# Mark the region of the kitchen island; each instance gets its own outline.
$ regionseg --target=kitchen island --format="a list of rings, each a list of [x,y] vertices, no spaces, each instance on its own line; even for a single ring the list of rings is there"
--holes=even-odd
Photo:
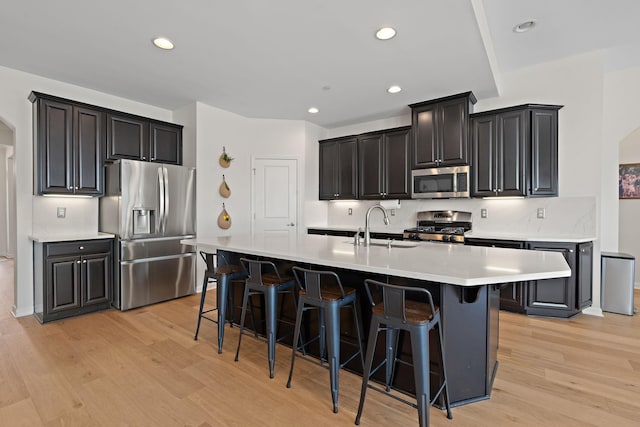
[[[351,238],[311,235],[285,237],[246,234],[186,240],[182,242],[197,245],[200,250],[211,251],[223,250],[233,256],[248,255],[296,263],[318,268],[332,269],[345,278],[345,285],[356,288],[362,309],[365,338],[368,330],[370,314],[362,284],[365,277],[394,283],[429,288],[441,312],[450,398],[453,406],[469,403],[489,398],[497,366],[499,307],[499,284],[504,283],[570,276],[571,272],[564,258],[558,253],[469,246],[441,243],[372,240],[372,246],[355,246]],[[395,387],[413,393],[412,374],[398,368]],[[401,349],[410,347],[406,341]]]

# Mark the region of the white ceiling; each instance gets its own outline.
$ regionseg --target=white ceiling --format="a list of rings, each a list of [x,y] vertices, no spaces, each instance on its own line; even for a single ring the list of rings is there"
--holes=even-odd
[[[498,73],[598,49],[611,49],[610,60],[621,65],[639,64],[640,26],[635,21],[640,15],[640,0],[372,0],[197,0],[179,1],[157,0],[113,0],[105,1],[69,0],[3,0],[0,16],[0,65],[170,109],[174,109],[198,101],[249,117],[306,120],[328,128],[407,113],[407,104],[470,90],[480,99],[497,96],[496,78]],[[399,32],[394,39],[383,42],[374,39],[373,32],[383,25],[393,25]],[[161,51],[150,43],[157,34],[171,38],[177,46],[174,51]],[[511,30],[517,23],[535,18],[539,25],[530,33],[516,34]],[[392,84],[402,85],[403,92],[391,95],[385,91]],[[306,112],[311,105],[321,109],[315,116]]]

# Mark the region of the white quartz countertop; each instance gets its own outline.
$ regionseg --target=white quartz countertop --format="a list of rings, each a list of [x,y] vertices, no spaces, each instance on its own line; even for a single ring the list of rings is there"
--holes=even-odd
[[[561,253],[552,252],[469,246],[457,244],[403,241],[396,241],[389,250],[386,240],[371,239],[377,245],[367,246],[354,246],[351,238],[314,235],[302,235],[282,238],[270,236],[244,234],[240,235],[183,240],[182,243],[195,244],[200,250],[213,251],[220,249],[252,255],[272,257],[299,262],[423,280],[465,286],[471,286],[571,276],[571,271]]]
[[[46,242],[56,242],[67,241],[84,240],[107,239],[113,238],[116,236],[114,234],[99,232],[94,233],[45,233],[30,235],[29,239],[35,242],[45,243]]]
[[[570,234],[560,234],[548,235],[509,233],[501,232],[479,231],[473,231],[465,233],[465,238],[491,239],[502,240],[530,241],[541,242],[556,242],[579,243],[594,241],[597,239],[593,236],[581,236]]]

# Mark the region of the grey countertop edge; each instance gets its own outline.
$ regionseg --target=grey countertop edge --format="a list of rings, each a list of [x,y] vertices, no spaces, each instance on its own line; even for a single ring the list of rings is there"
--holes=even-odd
[[[87,240],[108,239],[117,237],[113,234],[109,233],[98,232],[96,233],[78,233],[50,234],[46,233],[29,235],[29,239],[35,242],[41,243],[52,242],[74,241],[79,240]]]

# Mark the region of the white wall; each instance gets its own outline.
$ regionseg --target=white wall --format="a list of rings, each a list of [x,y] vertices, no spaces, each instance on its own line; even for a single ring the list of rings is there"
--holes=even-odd
[[[0,256],[7,256],[8,254],[9,241],[7,221],[8,219],[8,199],[7,164],[7,160],[9,153],[13,149],[8,145],[3,145],[3,136],[0,131],[0,176],[2,180],[0,183]]]
[[[312,164],[317,156],[317,140],[322,136],[322,129],[301,121],[260,119],[248,118],[204,104],[197,103],[197,157],[196,162],[198,173],[197,185],[198,213],[198,234],[203,237],[230,234],[239,230],[249,230],[250,224],[251,195],[249,190],[251,185],[251,159],[257,157],[277,157],[298,158],[301,165]],[[317,184],[317,174],[309,173],[301,166],[298,177],[300,208],[304,207],[307,202],[317,201],[317,191],[307,190],[307,186]],[[232,219],[232,227],[228,230],[223,230],[217,227],[216,219],[224,203]],[[231,196],[225,200],[218,193],[218,187],[222,180],[223,173],[231,190]],[[230,156],[234,158],[229,168],[223,168],[217,163],[224,146]],[[298,209],[300,221],[304,222],[304,209]],[[308,184],[309,179],[314,181]]]
[[[197,115],[196,110],[196,103],[192,103],[181,108],[173,112],[173,121],[184,126],[182,138],[183,148],[183,166],[196,167],[197,146],[197,124],[196,119]]]
[[[640,289],[640,226],[638,222],[640,218],[640,199],[621,199],[619,203],[619,251],[630,254],[635,256],[637,260],[635,266],[635,287]],[[638,128],[621,141],[619,153],[619,164],[632,163],[640,163],[640,128]]]
[[[2,180],[0,183],[0,256],[15,257],[15,196],[14,173],[13,163],[14,147],[14,134],[12,129],[7,126],[0,119],[0,176]]]
[[[616,189],[606,193],[607,198],[603,198],[604,210],[611,214],[609,228],[603,232],[603,237],[613,242],[608,248],[602,250],[623,252],[630,253],[640,260],[640,228],[638,221],[640,210],[640,200],[618,200],[617,181],[619,163],[640,163],[640,106],[637,101],[640,94],[640,67],[635,66],[621,70],[616,70],[609,72],[605,75],[605,122],[603,137],[604,142],[602,156],[605,159],[602,178],[604,187]],[[635,287],[640,287],[640,261],[636,261]]]
[[[32,106],[27,97],[32,90],[105,107],[166,121],[172,121],[172,112],[167,110],[143,104],[76,86],[45,78],[0,66],[0,119],[14,131],[15,146],[16,198],[16,284],[14,313],[19,316],[33,313],[33,279],[32,244],[28,237],[32,232],[33,224],[47,224],[50,218],[50,210],[34,209],[34,200],[41,199],[33,196],[33,169]],[[91,203],[82,215],[97,219],[97,203]],[[75,225],[69,221],[59,224],[58,232],[75,231]]]
[[[249,231],[251,226],[251,195],[252,159],[258,157],[274,157],[295,158],[299,159],[298,182],[298,224],[304,224],[306,215],[313,214],[313,205],[321,205],[317,200],[317,190],[318,174],[316,165],[315,172],[310,172],[310,165],[317,163],[317,141],[323,137],[323,129],[302,121],[259,119],[248,118],[201,103],[196,103],[196,128],[197,150],[196,160],[197,176],[197,231],[200,238]],[[217,225],[217,218],[222,209],[223,202],[232,220],[232,226],[227,230],[220,229]],[[219,195],[218,189],[223,173],[231,191],[231,196],[226,199]],[[222,168],[217,161],[224,148],[233,159],[229,168]],[[298,227],[298,232],[306,232],[305,227]],[[203,268],[200,264],[199,278]],[[327,219],[321,214],[323,220]]]

